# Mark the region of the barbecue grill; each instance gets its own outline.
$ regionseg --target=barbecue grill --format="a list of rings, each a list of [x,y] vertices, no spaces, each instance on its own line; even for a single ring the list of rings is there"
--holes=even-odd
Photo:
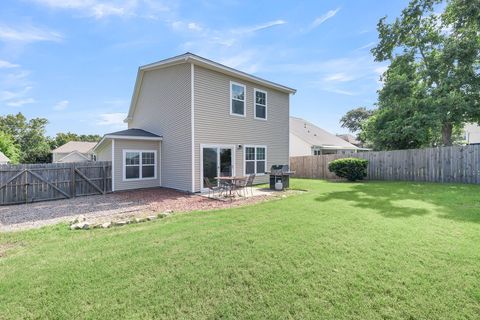
[[[294,172],[289,171],[289,166],[287,165],[272,165],[269,173],[270,175],[270,189],[275,190],[275,184],[278,182],[282,182],[283,189],[288,188],[289,186],[289,179],[290,175],[294,173]]]

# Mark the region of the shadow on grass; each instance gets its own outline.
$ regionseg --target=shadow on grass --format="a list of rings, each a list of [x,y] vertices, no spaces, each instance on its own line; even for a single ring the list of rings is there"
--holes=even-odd
[[[356,207],[366,209],[372,209],[383,216],[389,218],[404,218],[414,216],[421,216],[429,214],[434,214],[442,218],[458,221],[465,221],[469,222],[480,223],[480,201],[478,195],[480,190],[479,186],[459,185],[446,185],[429,183],[387,182],[366,182],[364,183],[352,184],[351,188],[347,191],[333,191],[322,195],[316,198],[317,201],[324,202],[335,200],[339,200],[352,203]]]

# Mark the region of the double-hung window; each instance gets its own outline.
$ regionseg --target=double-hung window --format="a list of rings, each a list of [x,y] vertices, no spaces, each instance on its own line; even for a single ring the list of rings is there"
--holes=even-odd
[[[245,111],[246,107],[245,98],[246,87],[243,85],[238,83],[232,82],[230,84],[230,96],[231,94],[230,104],[231,108],[230,109],[230,113],[233,115],[241,116],[245,116]]]
[[[257,89],[255,89],[254,92],[254,103],[255,101],[254,110],[254,115],[255,119],[267,120],[267,93],[268,92]]]
[[[245,174],[251,174],[264,175],[266,168],[266,147],[262,146],[245,146]]]
[[[123,154],[124,171],[124,180],[152,179],[156,179],[156,151],[150,150],[143,151],[139,150],[125,150]]]

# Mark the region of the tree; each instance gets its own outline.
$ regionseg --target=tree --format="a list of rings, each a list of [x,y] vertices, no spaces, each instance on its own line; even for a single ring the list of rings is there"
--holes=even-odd
[[[347,112],[340,120],[341,126],[348,129],[353,133],[358,133],[362,128],[363,123],[371,116],[373,115],[373,110],[368,110],[364,107],[358,107]]]
[[[20,150],[18,146],[16,145],[14,140],[12,136],[4,132],[0,131],[0,151],[2,152],[9,158],[11,163],[18,163],[20,158]]]
[[[0,116],[0,130],[11,136],[20,150],[20,157],[19,161],[23,163],[50,162],[50,147],[49,138],[45,136],[46,130],[46,125],[48,124],[48,120],[43,118],[34,118],[27,121],[26,117],[23,114],[19,113],[16,115],[12,115]]]
[[[383,17],[377,25],[380,42],[372,51],[376,61],[392,61],[388,71],[402,63],[402,71],[396,70],[397,77],[405,77],[402,89],[409,89],[409,97],[403,90],[395,90],[396,80],[391,72],[391,83],[380,90],[378,99],[379,113],[369,124],[370,128],[377,128],[394,129],[389,136],[403,139],[402,146],[417,145],[425,145],[424,139],[431,139],[436,136],[436,131],[441,132],[442,145],[452,145],[454,130],[467,122],[480,122],[480,18],[480,7],[477,1],[459,0],[447,0],[445,11],[441,15],[435,12],[441,0],[412,0],[406,9],[402,11],[401,17],[389,24]],[[420,138],[415,138],[419,125],[424,125]],[[395,141],[383,145],[397,145]],[[390,116],[393,123],[385,122]],[[400,127],[410,124],[409,129]],[[402,138],[397,135],[405,134]]]
[[[52,139],[51,144],[51,148],[54,149],[70,141],[82,141],[93,142],[97,142],[101,140],[101,136],[99,135],[92,135],[94,134],[86,135],[79,135],[74,133],[68,132],[66,133],[57,133],[54,139]]]

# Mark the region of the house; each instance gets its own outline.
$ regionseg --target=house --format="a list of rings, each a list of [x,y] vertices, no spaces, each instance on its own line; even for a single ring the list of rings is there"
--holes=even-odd
[[[464,134],[465,140],[467,144],[480,144],[480,126],[477,124],[471,123],[464,125]]]
[[[10,160],[4,153],[0,151],[0,164],[7,164],[11,161]]]
[[[93,158],[93,149],[97,143],[95,142],[70,141],[65,144],[53,150],[52,151],[52,163],[80,162],[89,161],[95,160]]]
[[[125,121],[129,125],[127,130],[106,134],[95,148],[97,160],[112,161],[112,191],[160,186],[192,192],[205,191],[204,178],[214,181],[217,176],[223,176],[256,174],[255,183],[267,183],[268,176],[264,174],[274,164],[289,164],[289,95],[296,93],[294,89],[251,75],[190,53],[184,54],[143,66],[139,68],[128,115]]]
[[[337,134],[337,136],[346,141],[358,147],[362,147],[362,142],[357,139],[356,137],[351,134]]]
[[[295,117],[290,117],[290,156],[320,155],[327,154],[332,154],[352,152],[356,152],[363,149],[356,146],[335,135],[328,132],[303,119]]]

